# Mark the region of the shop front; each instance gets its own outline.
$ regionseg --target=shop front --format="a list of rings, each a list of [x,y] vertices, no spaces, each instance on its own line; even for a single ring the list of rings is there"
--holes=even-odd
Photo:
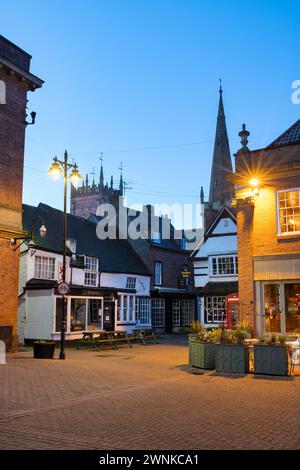
[[[281,334],[289,336],[300,336],[300,278],[299,281],[269,281],[259,282],[257,287],[258,293],[258,298],[260,298],[259,307],[260,330],[262,334]]]
[[[278,256],[258,257],[254,259],[255,301],[255,317],[257,335],[281,334],[290,337],[300,337],[300,255],[276,255]]]
[[[160,332],[166,331],[167,332],[180,332],[182,329],[190,326],[192,321],[196,318],[196,309],[195,294],[188,294],[184,291],[180,289],[173,289],[161,288],[160,292],[156,291],[152,291],[151,296],[151,319],[153,328]]]

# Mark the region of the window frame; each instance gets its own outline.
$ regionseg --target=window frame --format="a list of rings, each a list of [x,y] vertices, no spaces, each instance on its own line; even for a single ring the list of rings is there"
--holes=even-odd
[[[151,325],[155,328],[164,328],[165,326],[166,310],[166,303],[164,298],[152,298],[151,301]],[[156,319],[160,319],[161,321],[157,323],[153,321],[154,317]],[[155,315],[154,314],[154,310],[156,310]],[[155,305],[156,303],[160,305]]]
[[[238,256],[239,255],[235,254],[226,255],[212,255],[210,258],[210,277],[234,277],[238,276]],[[219,260],[223,258],[224,259],[229,258],[233,258],[233,263],[234,273],[230,274],[221,274],[219,268]],[[214,274],[214,261],[216,264],[216,274]]]
[[[122,293],[118,293],[117,300],[117,324],[132,324],[136,323],[136,295],[134,294]]]
[[[153,283],[154,281],[154,286],[158,286],[158,287],[163,285],[163,262],[161,261],[154,261],[154,276]],[[156,267],[159,266],[160,266],[160,281],[158,284],[156,281]]]
[[[280,198],[280,193],[297,192],[299,193],[299,200],[300,198],[300,187],[295,187],[297,188],[290,188],[276,191],[276,209],[277,229],[277,235],[280,236],[285,236],[298,235],[300,234],[300,230],[295,231],[283,232],[281,231],[280,216],[280,203],[279,196]]]
[[[136,289],[137,278],[134,276],[127,276],[126,283],[126,289]]]
[[[204,313],[205,323],[210,324],[226,324],[227,319],[226,304],[226,296],[210,295],[208,296],[204,296]],[[216,298],[218,303],[220,298],[221,300],[224,304],[224,308],[221,308],[215,307],[214,300]],[[211,310],[212,308],[212,313],[208,313],[208,309],[207,302],[208,304],[208,299],[210,299],[212,305]],[[222,315],[223,319],[224,320],[215,319],[217,316]],[[221,310],[225,313],[216,313],[217,310]],[[211,316],[211,319],[209,319],[209,316]]]
[[[98,277],[99,269],[99,261],[97,257],[89,256],[84,256],[84,284],[85,286],[94,287],[98,287],[99,281]],[[94,268],[93,266],[88,268],[87,265],[87,260],[91,260],[96,262]],[[90,277],[90,279],[95,278],[95,282],[88,282],[86,277]]]
[[[34,278],[38,279],[55,280],[56,278],[56,259],[55,257],[39,255],[36,254],[34,257]],[[43,267],[45,271],[45,266],[42,265],[42,260],[47,260],[47,269],[48,275],[50,272],[50,259],[53,263],[53,267],[51,269],[51,274],[53,274],[53,277],[43,275]],[[38,272],[37,265],[37,259],[40,258],[40,275],[37,275],[37,270]]]

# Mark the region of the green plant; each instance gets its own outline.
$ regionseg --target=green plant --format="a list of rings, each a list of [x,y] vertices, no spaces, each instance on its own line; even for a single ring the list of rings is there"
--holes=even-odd
[[[211,331],[206,334],[206,338],[207,342],[211,342],[213,343],[220,342],[222,333],[222,330],[223,329],[219,328]]]
[[[190,329],[192,332],[192,333],[196,334],[200,333],[205,332],[205,329],[203,325],[199,321],[195,320],[193,320],[190,325]]]
[[[243,329],[239,328],[237,328],[232,330],[228,329],[223,330],[223,333],[221,338],[221,342],[229,344],[240,344],[238,345],[244,344],[246,339],[249,338],[249,333]]]
[[[277,335],[273,334],[269,336],[260,336],[259,339],[259,343],[269,345],[285,345],[287,340],[287,338],[286,337],[282,335]]]
[[[249,322],[245,321],[247,320],[242,320],[237,323],[236,329],[246,331],[248,335],[248,338],[250,338],[253,331],[253,329]]]

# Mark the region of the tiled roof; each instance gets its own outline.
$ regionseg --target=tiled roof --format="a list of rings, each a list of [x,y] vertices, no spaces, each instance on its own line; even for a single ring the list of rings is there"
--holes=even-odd
[[[101,240],[97,237],[96,230],[96,224],[83,218],[68,214],[67,225],[68,238],[77,240],[77,254],[81,255],[94,256],[100,258],[100,269],[105,272],[124,273],[129,273],[149,275],[149,271],[143,262],[135,252],[127,240],[109,239]],[[41,203],[36,207],[23,204],[23,228],[30,232],[33,227],[34,241],[37,247],[56,252],[62,252],[63,212],[47,205]],[[38,217],[42,217],[47,229],[47,234],[45,238],[39,238],[39,222],[32,224],[32,221]]]
[[[292,144],[300,143],[300,119],[297,121],[288,129],[275,140],[268,146],[270,148]]]

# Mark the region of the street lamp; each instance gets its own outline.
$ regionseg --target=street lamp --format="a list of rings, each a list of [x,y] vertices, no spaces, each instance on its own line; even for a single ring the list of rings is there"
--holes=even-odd
[[[32,219],[31,226],[31,230],[30,234],[27,233],[26,235],[21,237],[13,238],[10,241],[11,245],[14,246],[13,252],[20,248],[21,245],[26,242],[31,241],[31,243],[34,237],[33,233],[34,229],[34,224],[36,221],[40,221],[42,225],[40,226],[39,230],[39,234],[40,238],[45,238],[47,233],[47,231],[43,218],[39,216],[37,216]],[[16,247],[17,240],[22,240],[22,242],[17,246]]]
[[[66,322],[66,296],[68,292],[68,287],[66,283],[66,253],[67,245],[66,247],[67,231],[67,182],[69,178],[71,182],[75,187],[81,179],[81,176],[79,172],[76,164],[72,164],[68,162],[68,154],[66,150],[64,153],[64,160],[59,160],[55,157],[51,166],[48,172],[57,180],[62,174],[64,178],[64,204],[63,227],[63,270],[62,287],[61,291],[62,295],[62,303],[63,305],[61,323],[61,333],[60,352],[59,359],[65,359],[65,344]],[[71,172],[70,176],[68,176],[69,169]]]

